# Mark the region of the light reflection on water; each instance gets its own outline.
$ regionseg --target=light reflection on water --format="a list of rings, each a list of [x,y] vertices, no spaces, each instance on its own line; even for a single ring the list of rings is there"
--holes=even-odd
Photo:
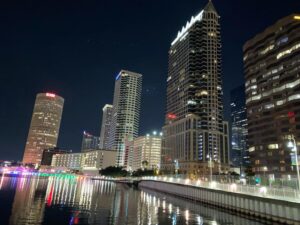
[[[46,225],[75,224],[126,225],[153,225],[157,224],[166,225],[184,224],[188,225],[201,224],[207,224],[211,225],[226,224],[258,225],[262,223],[226,213],[193,202],[147,190],[137,190],[124,185],[106,181],[97,181],[84,178],[68,179],[54,177],[44,178],[35,177],[21,178],[14,178],[2,177],[0,181],[0,192],[7,193],[15,191],[14,198],[11,198],[12,206],[9,222],[10,225],[38,225],[42,224]],[[0,196],[0,202],[2,202],[1,195]]]

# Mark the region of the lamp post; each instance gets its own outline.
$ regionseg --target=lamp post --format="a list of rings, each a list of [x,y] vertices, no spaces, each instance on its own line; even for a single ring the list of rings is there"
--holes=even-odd
[[[210,154],[208,154],[207,157],[209,160],[210,174],[210,182],[212,182],[212,158]]]
[[[175,177],[177,177],[179,168],[179,163],[177,159],[174,160],[175,173]]]
[[[294,137],[292,134],[291,139],[291,140],[292,141],[288,142],[288,147],[292,148],[292,152],[294,152],[295,156],[296,166],[297,177],[298,189],[299,193],[300,191],[300,174],[299,169],[298,156],[297,145]]]
[[[267,180],[268,180],[266,176],[266,171],[269,169],[265,166],[263,167],[264,175],[263,179],[265,184],[263,185],[267,185]]]

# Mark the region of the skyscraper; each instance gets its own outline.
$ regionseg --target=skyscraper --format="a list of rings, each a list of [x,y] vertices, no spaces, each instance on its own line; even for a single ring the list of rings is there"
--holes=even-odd
[[[84,130],[83,134],[81,150],[81,152],[85,152],[87,151],[100,149],[100,138],[89,133],[85,131]]]
[[[63,110],[64,100],[63,98],[59,96],[52,93],[41,93],[37,94],[32,117],[30,127],[23,158],[23,164],[41,164],[43,150],[56,147],[58,138],[61,120]]]
[[[165,123],[163,130],[162,169],[170,172],[174,170],[174,161],[179,162],[179,171],[191,174],[207,174],[209,171],[208,166],[210,165],[219,172],[227,168],[229,157],[228,128],[227,124],[223,120],[223,114],[221,70],[221,41],[219,16],[210,0],[203,10],[189,21],[185,25],[171,44],[169,52],[169,62],[167,82],[167,105]]]
[[[124,146],[125,139],[130,137],[134,138],[138,136],[139,123],[140,109],[141,98],[142,82],[142,75],[137,73],[125,70],[121,70],[119,74],[117,75],[115,83],[114,97],[113,104],[113,113],[111,127],[111,131],[109,141],[109,148],[117,151],[116,165],[120,166],[124,166],[124,156],[125,144]]]
[[[113,106],[108,104],[106,104],[103,108],[103,112],[101,128],[100,139],[100,149],[108,149],[109,143],[109,137],[111,130],[111,123],[113,110]]]
[[[281,19],[245,43],[244,48],[244,71],[246,82],[246,100],[248,123],[248,138],[249,150],[253,171],[258,174],[267,174],[270,176],[284,176],[297,173],[294,158],[295,154],[287,143],[295,139],[299,150],[300,142],[300,41],[300,15],[294,14]]]
[[[247,123],[245,91],[245,86],[241,85],[230,92],[230,101],[231,101],[230,105],[231,109],[231,138],[232,142],[231,147],[230,157],[232,165],[236,167],[240,167],[243,170],[250,165],[247,144]]]

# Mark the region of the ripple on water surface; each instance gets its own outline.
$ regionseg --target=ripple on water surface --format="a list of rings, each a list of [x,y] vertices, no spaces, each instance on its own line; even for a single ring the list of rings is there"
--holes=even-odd
[[[78,224],[95,225],[162,225],[179,225],[183,224],[190,225],[219,225],[227,225],[231,224],[238,225],[259,225],[264,223],[225,212],[203,205],[175,197],[147,190],[139,190],[128,187],[128,186],[107,181],[98,181],[77,177],[69,179],[53,177],[45,178],[34,177],[20,178],[16,178],[2,177],[0,181],[0,202],[6,202],[5,206],[1,204],[0,209],[2,217],[1,225],[68,225]]]

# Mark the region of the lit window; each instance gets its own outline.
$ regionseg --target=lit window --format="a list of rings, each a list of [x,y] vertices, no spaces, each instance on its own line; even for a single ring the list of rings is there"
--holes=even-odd
[[[281,52],[277,55],[277,59],[281,59],[280,58],[291,53],[299,48],[300,48],[300,43],[299,43],[295,45],[290,48],[285,50]]]
[[[260,55],[264,55],[274,48],[274,45],[271,45],[269,46],[260,52],[259,53]]]
[[[208,92],[205,90],[201,91],[200,94],[201,96],[206,95],[208,95]]]
[[[187,103],[189,105],[196,105],[196,101],[192,100],[188,100]]]
[[[296,94],[288,97],[288,101],[297,100],[295,99],[300,99],[300,94]]]
[[[253,146],[249,148],[249,152],[254,152],[255,150],[255,146]]]
[[[268,147],[268,149],[278,149],[278,144],[269,144]]]

